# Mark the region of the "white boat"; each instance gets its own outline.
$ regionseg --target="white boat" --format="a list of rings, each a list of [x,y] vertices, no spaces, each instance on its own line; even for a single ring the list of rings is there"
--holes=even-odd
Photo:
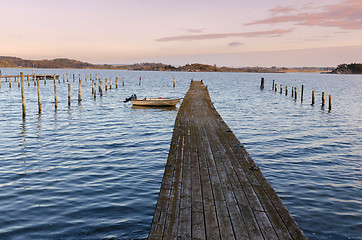
[[[181,99],[162,98],[144,98],[142,99],[133,99],[132,101],[132,105],[135,106],[140,106],[157,107],[174,107],[179,103]]]

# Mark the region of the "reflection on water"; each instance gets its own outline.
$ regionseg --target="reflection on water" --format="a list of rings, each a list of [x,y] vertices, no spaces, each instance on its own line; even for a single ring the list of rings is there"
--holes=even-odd
[[[68,82],[57,82],[58,109],[54,112],[54,97],[53,84],[41,84],[42,112],[38,115],[37,96],[37,87],[32,86],[25,88],[27,119],[21,119],[21,99],[18,90],[4,85],[0,90],[0,223],[0,239],[59,239],[63,238],[96,239],[131,239],[147,237],[162,180],[174,123],[178,108],[157,108],[133,107],[123,103],[123,99],[135,93],[140,96],[166,96],[174,98],[183,98],[189,87],[190,79],[203,79],[209,90],[211,98],[217,110],[246,148],[283,201],[299,225],[310,239],[358,239],[361,235],[361,169],[362,135],[361,82],[359,76],[347,76],[308,74],[271,74],[148,72],[85,70],[37,70],[37,74],[53,72],[57,74],[86,74],[106,78],[125,77],[126,86],[113,87],[100,97],[97,90],[96,100],[91,90],[91,81],[82,81],[82,101],[80,105],[74,103],[68,108]],[[270,90],[259,90],[259,78],[264,76],[267,86],[274,78],[278,84],[299,86],[304,83],[304,103]],[[315,107],[310,106],[312,90],[333,95],[334,103],[330,113],[320,108],[320,99],[316,98]],[[78,91],[78,81],[70,81],[72,98],[77,101]],[[6,69],[10,74],[18,73],[19,69]],[[173,76],[177,80],[176,88],[172,87]],[[137,84],[142,75],[142,86]]]
[[[178,108],[176,107],[165,107],[149,106],[132,106],[132,109],[136,109],[149,110],[159,110],[160,112],[165,111],[178,111]]]

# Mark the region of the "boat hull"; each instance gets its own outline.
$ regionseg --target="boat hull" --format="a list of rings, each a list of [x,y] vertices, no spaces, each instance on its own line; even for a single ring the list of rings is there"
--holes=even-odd
[[[181,99],[165,99],[151,98],[147,98],[145,99],[140,99],[132,100],[132,105],[135,106],[139,106],[156,107],[175,107]]]

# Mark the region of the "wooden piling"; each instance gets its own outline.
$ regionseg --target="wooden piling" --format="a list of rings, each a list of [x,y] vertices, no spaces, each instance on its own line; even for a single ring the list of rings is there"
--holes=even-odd
[[[173,77],[173,87],[175,87],[175,77]]]
[[[11,88],[11,77],[9,77],[9,88]]]
[[[264,79],[262,76],[261,81],[260,89],[263,90],[264,88]]]
[[[92,74],[90,74],[90,80],[92,80]]]
[[[75,74],[73,74],[73,83],[75,80]]]
[[[63,84],[65,81],[65,74],[63,74]]]
[[[107,91],[108,85],[108,78],[106,78],[105,81],[105,91]]]
[[[82,87],[81,83],[82,83],[81,79],[79,79],[79,84],[78,99],[78,103],[80,103],[82,101],[81,96],[81,85]]]
[[[36,79],[36,74],[33,75],[34,86],[36,86],[37,82]]]
[[[17,77],[18,81],[18,87],[20,88],[21,83],[19,82],[21,82],[20,77],[21,76]]]
[[[277,91],[277,84],[275,84],[275,89],[274,87],[276,93]]]
[[[100,95],[102,98],[103,94],[102,81],[99,82],[99,87]]]
[[[38,78],[35,76],[36,77],[37,85],[38,100],[38,112],[41,113],[41,98],[40,91],[39,78]]]
[[[288,93],[288,86],[286,86],[285,90],[285,94],[287,97]]]
[[[43,78],[44,80],[44,85],[46,85],[46,76],[45,74]]]
[[[282,94],[283,89],[283,85],[281,83],[280,88],[280,94]]]
[[[139,85],[141,85],[141,76],[139,79]]]
[[[116,77],[116,88],[118,88],[118,77]]]
[[[54,84],[54,96],[55,106],[55,110],[57,110],[57,91],[56,84]]]
[[[122,86],[125,86],[125,81],[123,76],[122,81]]]
[[[92,80],[92,94],[94,94],[94,80]]]
[[[94,94],[94,99],[96,99],[96,95],[97,91],[96,88],[97,90],[97,82],[93,80],[94,82],[94,87],[93,91],[94,89],[93,96]]]
[[[315,103],[315,92],[313,89],[312,94],[312,104],[310,105],[314,105]]]
[[[87,79],[87,74],[85,74],[85,82]]]
[[[275,80],[273,79],[272,91],[273,89],[274,91],[275,84]]]
[[[24,87],[24,81],[23,72],[20,73],[21,83],[21,87],[22,103],[22,117],[25,118],[26,114],[25,106],[25,102]]]
[[[79,81],[81,78],[81,74],[79,74]]]
[[[28,82],[28,86],[30,86],[30,76],[28,74],[27,78]]]
[[[71,84],[68,84],[68,107],[72,106],[71,105]]]
[[[303,102],[304,89],[304,85],[302,85],[301,94],[301,102]]]
[[[1,76],[0,78],[0,89],[1,87]]]
[[[67,82],[69,82],[69,74],[67,72],[66,76],[67,78]]]
[[[325,92],[322,92],[322,107],[326,106],[325,105]]]
[[[294,98],[294,87],[292,87],[292,98]]]
[[[110,78],[110,86],[109,84],[110,87],[108,88],[112,89],[112,78]]]
[[[329,95],[329,111],[331,111],[332,107],[332,95]]]
[[[297,87],[294,87],[294,92],[295,90],[294,97],[296,101],[297,99]]]
[[[95,74],[95,79],[97,82],[98,79],[97,74]]]

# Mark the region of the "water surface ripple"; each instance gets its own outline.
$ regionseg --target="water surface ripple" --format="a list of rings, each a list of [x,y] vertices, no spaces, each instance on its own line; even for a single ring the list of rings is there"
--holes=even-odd
[[[38,114],[36,87],[25,85],[27,117],[22,121],[20,90],[14,81],[11,90],[3,79],[0,91],[0,161],[0,239],[130,239],[147,237],[159,191],[167,157],[177,110],[147,109],[134,109],[120,101],[134,93],[141,97],[183,97],[188,89],[190,80],[204,80],[217,110],[254,159],[309,239],[362,239],[362,185],[361,181],[362,127],[362,78],[356,75],[286,74],[210,73],[141,72],[96,70],[46,70],[36,69],[37,73],[77,74],[96,74],[103,79],[113,77],[113,87],[95,100],[91,93],[91,82],[83,80],[81,105],[77,102],[78,84],[71,79],[72,93],[71,108],[67,107],[67,83],[57,83],[58,97],[58,110],[54,111],[53,80],[42,86],[42,113]],[[279,84],[290,87],[304,85],[304,102],[272,91],[271,84],[273,79]],[[320,107],[320,95],[322,91],[333,95],[333,108],[331,112]],[[311,90],[317,90],[316,106],[311,106]],[[18,74],[19,69],[1,69],[3,74]],[[261,91],[259,87],[261,76],[266,79],[266,89]],[[115,89],[115,77],[119,77],[119,87]],[[176,88],[172,87],[172,77],[176,77]],[[125,77],[126,86],[122,86],[121,77]],[[138,86],[138,79],[142,75],[142,85]],[[25,74],[30,73],[32,69],[23,69]]]

